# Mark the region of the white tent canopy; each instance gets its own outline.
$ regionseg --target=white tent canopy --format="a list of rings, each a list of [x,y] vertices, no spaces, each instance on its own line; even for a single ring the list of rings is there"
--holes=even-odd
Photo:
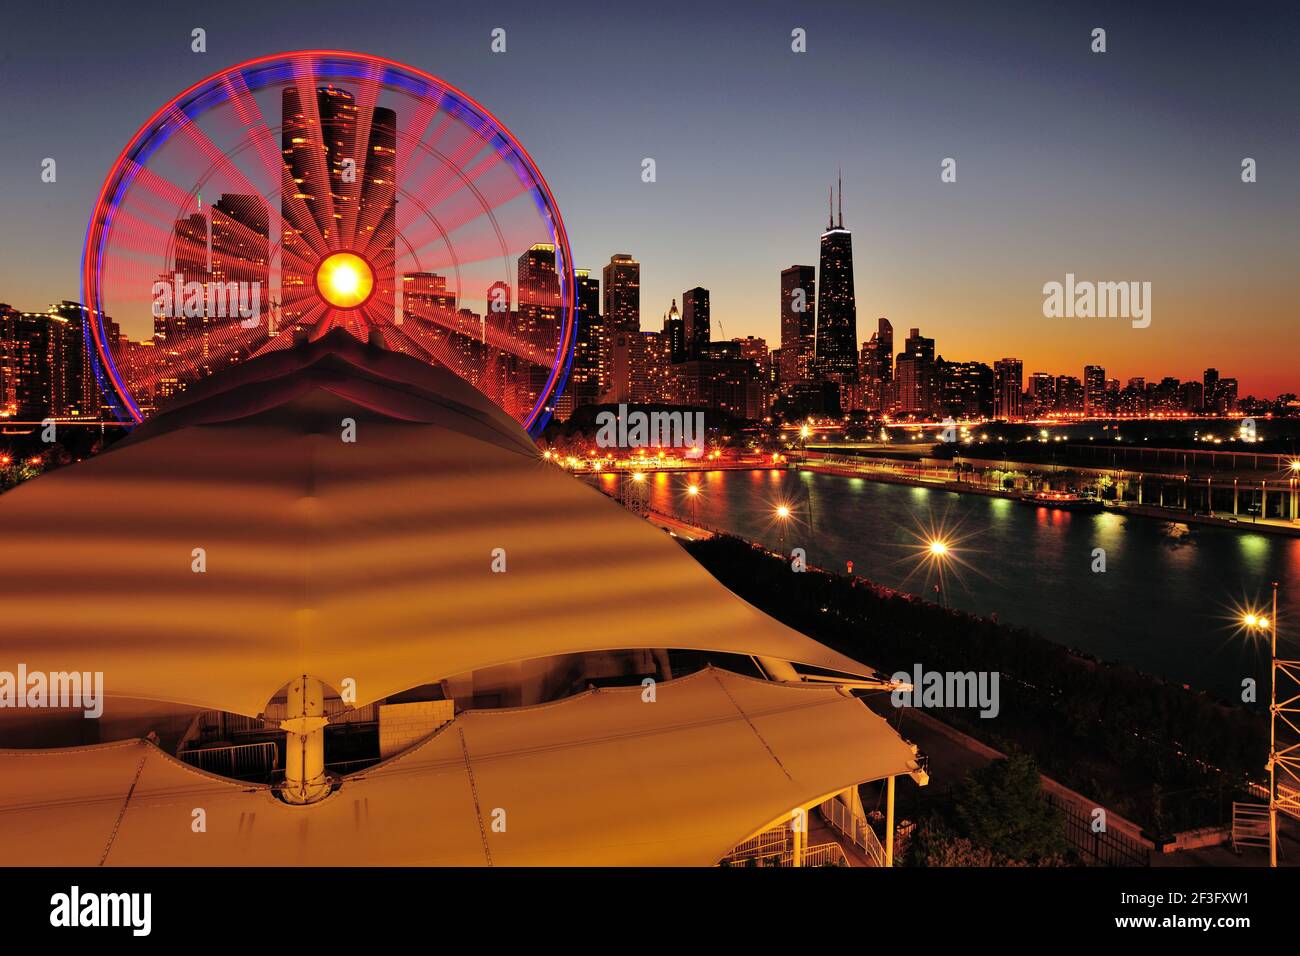
[[[650,647],[691,648],[782,659],[858,675],[871,671],[771,619],[729,592],[667,537],[585,484],[545,465],[520,426],[453,374],[371,347],[342,333],[255,360],[194,386],[182,401],[100,456],[26,483],[0,498],[0,577],[7,582],[0,670],[103,672],[107,696],[177,703],[256,716],[285,683],[305,673],[337,689],[352,680],[359,706],[419,685],[491,665],[586,651]],[[356,442],[341,440],[344,418],[356,422]],[[507,572],[492,572],[494,550],[504,550]],[[201,548],[207,570],[194,572],[195,550]]]
[[[307,808],[284,805],[267,789],[223,780],[190,768],[143,741],[52,751],[0,751],[0,864],[83,865],[710,865],[758,830],[851,785],[915,770],[913,752],[883,721],[859,702],[827,686],[773,684],[711,668],[657,686],[654,703],[644,700],[642,688],[605,689],[537,707],[466,712],[407,753],[346,779],[339,791]],[[205,832],[195,832],[200,809]]]

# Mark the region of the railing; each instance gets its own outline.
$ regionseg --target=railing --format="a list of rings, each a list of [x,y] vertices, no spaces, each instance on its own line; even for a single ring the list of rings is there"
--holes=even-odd
[[[849,862],[844,850],[838,843],[830,842],[806,848],[803,852],[801,865],[805,867],[832,866],[848,866]],[[783,860],[781,866],[788,866],[792,864]]]
[[[1083,813],[1076,803],[1064,800],[1048,792],[1045,797],[1050,805],[1062,812],[1065,824],[1065,835],[1068,843],[1087,863],[1105,866],[1150,866],[1150,847],[1121,833],[1108,830],[1100,832],[1094,829],[1092,815]]]
[[[884,848],[867,820],[853,813],[849,806],[837,798],[833,797],[820,805],[819,810],[830,827],[844,836],[855,846],[859,848],[873,865],[883,868],[886,864]]]
[[[268,777],[278,766],[278,752],[275,742],[260,743],[223,746],[182,751],[179,756],[183,761],[202,770],[219,775],[233,778]]]
[[[739,845],[719,863],[723,866],[761,866],[794,867],[793,834],[789,827],[781,826],[763,832]],[[827,866],[850,866],[845,850],[837,843],[829,842],[803,848],[800,858],[800,865],[806,867]]]
[[[1242,846],[1269,847],[1271,841],[1269,808],[1267,804],[1242,803],[1234,801],[1232,805],[1232,821],[1231,838],[1233,849],[1239,853]]]
[[[760,862],[775,856],[785,859],[792,855],[792,831],[783,825],[762,832],[735,847],[731,852],[724,857],[722,863],[730,865],[744,864],[751,859],[756,859]]]
[[[215,711],[201,712],[197,718],[201,734],[210,738],[215,734],[229,738],[278,732],[281,721],[288,718],[287,704],[277,702],[268,705],[263,717],[250,717],[238,714]],[[324,711],[331,725],[373,723],[378,721],[378,708],[376,703],[352,710],[339,699],[330,699],[325,702]]]
[[[1282,813],[1300,820],[1300,790],[1278,782],[1277,787],[1277,811]],[[1269,801],[1269,790],[1265,785],[1250,783],[1247,787],[1250,794],[1265,801]]]

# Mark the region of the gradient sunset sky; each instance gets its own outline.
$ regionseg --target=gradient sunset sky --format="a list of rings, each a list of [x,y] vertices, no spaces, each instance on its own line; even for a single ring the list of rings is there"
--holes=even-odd
[[[1102,364],[1110,377],[1198,378],[1207,364],[1239,379],[1242,395],[1300,391],[1300,58],[1300,14],[1294,4],[1040,3],[550,3],[316,2],[292,10],[234,0],[207,5],[132,3],[129,15],[92,3],[26,3],[0,20],[0,113],[7,136],[0,158],[0,300],[30,311],[80,294],[77,268],[94,196],[122,147],[154,110],[186,86],[252,56],[326,46],[385,55],[438,75],[484,104],[518,136],[546,177],[564,214],[578,266],[597,270],[617,251],[642,261],[642,327],[656,329],[672,298],[699,284],[712,292],[715,339],[754,334],[778,346],[779,271],[793,263],[816,264],[829,186],[843,170],[845,223],[854,233],[859,339],[868,338],[879,315],[892,319],[898,344],[916,326],[951,360],[1022,358],[1026,370],[1081,375],[1084,364]],[[1152,324],[1136,330],[1125,320],[1043,318],[1042,286],[1068,273],[1081,279],[1152,282]],[[507,29],[508,53],[489,52],[492,28]],[[41,184],[40,162],[58,159],[58,183]],[[207,29],[208,53],[190,52],[190,30]],[[1241,183],[1242,157],[1258,161],[1258,183]],[[1090,52],[1092,28],[1106,28],[1108,53]],[[791,53],[790,30],[807,30],[808,53]],[[957,159],[957,183],[938,178],[944,157]],[[642,158],[656,159],[658,182],[641,182]]]

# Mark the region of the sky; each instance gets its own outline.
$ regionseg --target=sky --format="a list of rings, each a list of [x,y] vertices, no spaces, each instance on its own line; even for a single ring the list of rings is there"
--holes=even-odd
[[[87,219],[104,176],[140,124],[180,89],[243,60],[281,51],[327,46],[383,55],[438,75],[483,104],[519,138],[546,178],[564,217],[577,265],[598,271],[613,253],[629,252],[642,263],[642,327],[655,330],[673,298],[699,284],[711,290],[715,339],[757,334],[779,344],[779,272],[793,263],[816,264],[829,187],[842,169],[845,225],[853,231],[859,340],[887,315],[898,342],[917,326],[948,360],[1022,358],[1026,370],[1082,376],[1083,365],[1101,364],[1109,377],[1198,378],[1207,365],[1239,379],[1241,395],[1300,391],[1300,112],[1299,8],[1285,3],[674,3],[356,2],[175,4],[132,3],[128,15],[103,3],[15,4],[0,17],[0,117],[7,135],[0,157],[0,300],[26,310],[80,295],[78,270]],[[1151,324],[1137,329],[1128,320],[1045,318],[1043,286],[1069,273],[1081,280],[1151,282]],[[39,180],[44,157],[58,159],[57,183]],[[207,30],[207,53],[190,51],[194,27]],[[506,29],[506,53],[491,52],[491,30]],[[1106,29],[1106,53],[1090,51],[1095,27]],[[1257,182],[1240,180],[1245,156],[1257,162]],[[791,51],[793,29],[806,30],[807,53]],[[956,182],[939,179],[943,159],[956,159]],[[656,182],[642,182],[642,160],[655,159]]]

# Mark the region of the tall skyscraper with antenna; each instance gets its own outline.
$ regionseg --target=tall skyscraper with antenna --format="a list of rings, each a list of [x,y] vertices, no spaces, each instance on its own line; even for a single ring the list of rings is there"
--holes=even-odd
[[[839,185],[839,215],[837,224],[832,203],[827,228],[821,237],[818,287],[816,307],[815,363],[817,375],[847,384],[857,382],[859,375],[851,232],[843,227],[841,178]]]

